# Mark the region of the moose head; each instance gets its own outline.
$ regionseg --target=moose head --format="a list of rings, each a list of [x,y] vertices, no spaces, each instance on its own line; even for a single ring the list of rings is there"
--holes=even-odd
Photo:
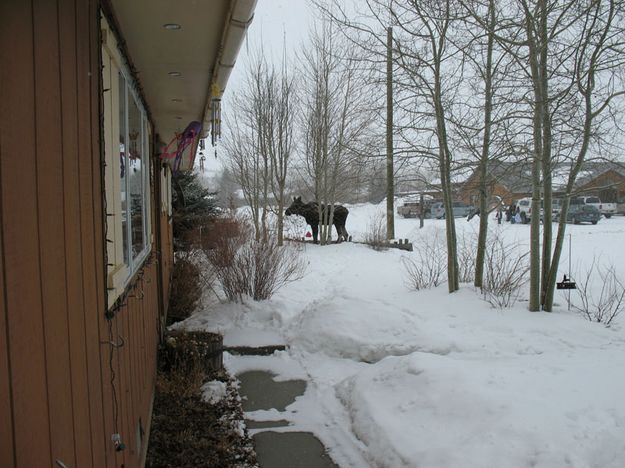
[[[285,214],[285,215],[289,216],[290,215],[301,215],[305,204],[302,202],[301,197],[294,197],[292,202],[290,206],[286,209]]]

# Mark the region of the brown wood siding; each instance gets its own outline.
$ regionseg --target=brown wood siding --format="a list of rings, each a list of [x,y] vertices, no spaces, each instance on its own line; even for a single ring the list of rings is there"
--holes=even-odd
[[[0,267],[0,303],[0,466],[9,467],[15,465],[13,446],[13,425],[11,389],[9,383],[10,376],[8,352],[8,347],[4,285],[4,268]],[[2,231],[0,228],[0,259],[3,259],[3,252]],[[2,157],[2,145],[0,139],[0,160]],[[0,209],[0,226],[2,223],[2,213]],[[2,205],[1,194],[0,192],[0,206]],[[2,179],[0,167],[0,181]]]
[[[10,371],[9,380],[12,390],[14,450],[17,464],[24,466],[50,466],[50,430],[47,391],[47,384],[41,282],[41,270],[39,258],[37,179],[37,146],[34,132],[36,121],[35,95],[33,10],[31,2],[14,1],[1,2],[0,17],[2,22],[0,46],[2,50],[0,68],[2,72],[0,98],[2,109],[0,113],[0,142],[2,146],[1,174],[3,258],[5,297],[7,320],[8,353],[10,358]],[[38,449],[33,449],[32,441],[37,441]]]
[[[101,96],[99,0],[7,0],[0,3],[0,285],[0,467],[54,466],[58,460],[68,466],[89,467],[140,467],[147,440],[138,441],[139,423],[144,431],[148,430],[155,378],[158,337],[159,299],[168,299],[159,289],[157,259],[171,260],[171,252],[153,251],[148,263],[131,282],[124,304],[110,322],[106,319],[105,240],[104,232],[102,143],[100,130]],[[153,231],[161,227],[160,202],[153,194],[152,211]],[[116,453],[110,437],[119,431],[127,449]],[[121,348],[110,347],[109,324],[113,342],[125,341]],[[172,248],[168,229],[164,231],[168,243],[162,248]],[[162,276],[167,275],[167,288],[170,268],[163,268]]]
[[[59,41],[49,40],[59,36],[56,5],[52,2],[33,1],[35,85],[35,140],[36,146],[39,255],[41,267],[41,280],[42,314],[44,321],[44,343],[46,351],[48,401],[55,404],[49,404],[52,457],[74,466],[80,459],[74,457],[78,446],[74,439],[74,419],[81,414],[74,412],[73,389],[85,388],[86,384],[72,382],[73,378],[80,379],[80,374],[65,363],[70,362],[70,350],[73,346],[71,328],[68,330],[67,284],[65,276],[65,224],[62,215],[64,211],[63,178],[63,140],[61,120],[60,72]],[[71,349],[71,353],[84,353],[84,349]],[[87,445],[86,449],[91,456],[91,447]],[[88,415],[82,418],[88,422]]]

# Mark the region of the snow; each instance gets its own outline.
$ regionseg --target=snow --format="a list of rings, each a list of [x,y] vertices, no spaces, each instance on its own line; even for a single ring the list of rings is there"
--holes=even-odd
[[[315,432],[339,466],[412,467],[624,467],[625,458],[625,313],[610,328],[586,320],[577,312],[567,310],[566,295],[557,293],[554,313],[528,313],[525,290],[514,307],[501,310],[492,308],[470,284],[463,284],[460,291],[448,295],[446,283],[431,290],[411,291],[404,285],[401,257],[415,254],[394,249],[378,252],[358,243],[323,246],[306,244],[303,254],[309,263],[305,279],[285,286],[269,301],[211,305],[197,311],[183,326],[224,332],[226,342],[244,345],[288,344],[287,350],[268,356],[225,356],[225,364],[234,375],[249,370],[268,370],[279,380],[306,379],[307,391],[283,412],[272,410],[247,413],[249,420],[289,420],[291,425],[271,430],[301,430]],[[625,252],[621,247],[625,234],[625,217],[614,217],[595,226],[569,226],[559,275],[568,272],[568,241],[571,233],[573,279],[587,268],[595,256],[602,264],[613,264],[620,278],[625,278]],[[372,217],[386,207],[384,202],[377,206],[367,204],[350,206],[347,228],[357,241],[362,238]],[[434,235],[444,227],[444,221],[427,220],[424,230],[418,229],[419,220],[396,218],[396,235],[418,243],[420,238]],[[529,226],[491,223],[499,235],[526,248],[529,238]],[[456,219],[459,235],[473,236],[479,223],[477,217],[470,221]],[[293,220],[289,228],[300,237],[307,227]]]
[[[204,401],[213,404],[217,403],[223,399],[227,394],[227,387],[226,383],[218,380],[214,380],[205,383],[201,389]]]

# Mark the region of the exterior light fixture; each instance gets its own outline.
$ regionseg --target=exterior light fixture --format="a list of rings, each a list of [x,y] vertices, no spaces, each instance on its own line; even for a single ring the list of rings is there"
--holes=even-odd
[[[168,72],[168,75],[174,77],[178,77],[182,76],[182,73],[178,71],[172,71]]]
[[[168,30],[177,30],[181,29],[181,25],[176,23],[167,23],[163,25],[163,29],[164,28]]]

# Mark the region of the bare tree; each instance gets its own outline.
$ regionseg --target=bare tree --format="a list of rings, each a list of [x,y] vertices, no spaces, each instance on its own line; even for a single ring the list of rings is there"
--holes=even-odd
[[[236,116],[228,127],[230,131],[226,140],[226,151],[228,158],[228,168],[242,189],[244,198],[251,208],[252,218],[256,240],[267,241],[269,233],[268,219],[271,198],[277,202],[277,226],[278,246],[283,244],[283,220],[288,169],[293,153],[293,140],[295,117],[295,89],[293,77],[286,70],[287,63],[283,63],[280,71],[259,52],[248,68],[246,80],[243,91],[234,98],[233,112]]]
[[[500,7],[503,14],[494,27],[473,13],[472,18],[494,33],[496,40],[517,65],[515,70],[526,83],[517,83],[518,107],[516,114],[519,122],[531,120],[531,138],[525,140],[526,130],[519,130],[512,138],[531,155],[532,209],[530,241],[530,311],[551,310],[558,266],[564,237],[566,214],[578,175],[592,145],[598,148],[601,133],[616,125],[613,118],[616,98],[622,95],[623,47],[623,4],[617,1],[547,0],[510,0]],[[552,172],[564,162],[568,163],[569,171],[561,217],[555,247],[552,251],[552,225],[551,208],[553,189]],[[543,206],[542,250],[540,234],[541,201]]]
[[[367,74],[360,69],[355,47],[345,42],[332,21],[326,21],[317,29],[313,30],[309,45],[302,51],[303,59],[302,120],[301,124],[304,144],[303,153],[305,170],[312,183],[311,189],[318,204],[321,230],[319,241],[323,244],[329,242],[335,203],[340,195],[350,170],[366,152],[372,119],[371,108],[366,90],[368,85]],[[322,210],[323,205],[331,206],[329,210]]]
[[[446,214],[447,260],[448,290],[453,292],[459,289],[456,230],[452,203],[453,199],[451,175],[454,156],[448,136],[448,122],[447,115],[457,97],[458,83],[462,79],[463,71],[458,49],[454,46],[453,27],[459,16],[459,4],[454,1],[411,0],[411,1],[392,4],[389,10],[394,24],[399,33],[396,39],[397,59],[403,78],[399,85],[404,87],[412,123],[404,132],[413,143],[418,138],[422,143],[413,145],[416,151],[427,157],[435,157],[438,165],[441,191]]]
[[[225,139],[226,166],[233,179],[240,188],[245,202],[250,208],[252,223],[256,240],[261,240],[262,232],[267,230],[261,223],[261,212],[266,210],[266,200],[263,200],[263,193],[262,188],[265,184],[261,168],[265,165],[257,149],[256,139],[253,130],[253,121],[243,121],[243,116],[250,117],[241,112],[241,115],[226,126],[227,131]],[[233,108],[239,108],[236,103]]]
[[[295,125],[295,119],[296,91],[293,76],[287,72],[286,61],[283,57],[283,64],[280,72],[276,71],[275,67],[269,67],[265,82],[266,109],[261,124],[266,149],[269,155],[272,179],[271,187],[274,198],[277,203],[277,242],[279,246],[283,245],[284,216],[285,196],[288,172],[294,150],[293,140]]]
[[[475,285],[482,285],[487,226],[488,175],[489,163],[503,155],[515,162],[526,161],[531,169],[532,212],[530,234],[530,310],[551,310],[558,267],[564,238],[566,213],[579,175],[589,154],[610,151],[608,137],[619,125],[618,118],[624,88],[625,3],[617,0],[396,0],[364,0],[367,18],[358,17],[335,0],[330,8],[321,6],[325,14],[347,26],[353,32],[352,41],[371,53],[367,58],[373,66],[382,67],[386,51],[384,30],[393,26],[393,53],[397,71],[394,77],[395,132],[400,144],[395,146],[396,152],[418,161],[421,168],[436,163],[447,217],[448,284],[450,292],[457,290],[456,233],[451,213],[452,171],[478,163],[481,221]],[[564,201],[554,247],[551,208],[554,186],[553,175],[565,163],[568,169]],[[468,97],[466,82],[481,92]],[[542,201],[544,222],[541,236],[540,217]]]
[[[575,183],[592,144],[596,147],[601,134],[609,128],[617,128],[616,116],[625,94],[625,83],[623,75],[625,68],[625,6],[621,1],[603,1],[585,2],[571,6],[573,19],[569,23],[575,22],[575,27],[570,32],[573,45],[565,73],[570,77],[567,89],[576,105],[565,108],[562,117],[558,119],[551,119],[559,124],[556,130],[572,141],[573,157],[567,182],[553,255],[549,264],[544,266],[542,305],[544,310],[551,311],[553,306],[553,299],[558,267],[563,246],[566,226],[565,222],[571,196],[574,191]],[[551,238],[543,240],[551,245]],[[550,206],[545,197],[545,207]]]
[[[476,248],[474,286],[482,288],[483,284],[488,232],[488,216],[492,210],[499,208],[501,203],[493,203],[493,196],[490,186],[491,181],[490,174],[491,169],[504,159],[509,148],[507,134],[514,111],[514,102],[506,86],[507,74],[510,70],[510,59],[498,44],[495,35],[499,13],[496,0],[468,1],[460,0],[464,13],[459,26],[467,40],[456,43],[468,68],[467,82],[471,89],[465,89],[466,97],[457,114],[451,116],[456,135],[456,147],[462,150],[468,158],[466,164],[470,167],[476,166],[478,197],[477,203],[480,215],[480,224]]]

